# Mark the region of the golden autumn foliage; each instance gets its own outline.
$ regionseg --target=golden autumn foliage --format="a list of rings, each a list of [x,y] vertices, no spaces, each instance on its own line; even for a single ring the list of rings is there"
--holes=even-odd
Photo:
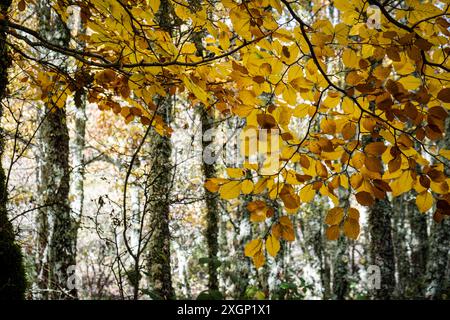
[[[450,180],[446,172],[450,151],[436,148],[437,142],[445,136],[445,123],[450,107],[450,46],[449,0],[429,1],[406,0],[403,8],[372,1],[354,0],[312,1],[311,6],[305,1],[268,0],[201,2],[201,6],[194,8],[188,0],[166,1],[144,0],[89,0],[69,2],[80,7],[88,32],[81,40],[87,44],[83,53],[69,47],[63,52],[75,58],[85,71],[72,77],[31,68],[30,75],[38,86],[36,98],[60,106],[80,85],[88,88],[90,102],[96,102],[100,109],[122,115],[127,123],[136,119],[163,135],[170,135],[172,130],[158,113],[158,96],[179,95],[193,106],[199,104],[215,108],[217,114],[234,116],[246,119],[244,131],[254,128],[277,134],[277,141],[260,141],[267,158],[264,162],[246,163],[240,168],[227,168],[225,177],[208,180],[205,187],[227,201],[243,194],[259,198],[247,204],[251,222],[260,223],[270,219],[271,228],[264,237],[249,242],[245,247],[245,255],[252,258],[256,268],[265,264],[265,251],[274,258],[280,249],[280,241],[294,241],[294,227],[288,215],[280,216],[260,198],[281,199],[287,214],[296,214],[304,203],[311,202],[315,196],[328,197],[335,207],[325,217],[327,239],[336,240],[341,232],[350,239],[357,239],[360,232],[359,211],[353,207],[340,207],[338,190],[345,190],[356,205],[371,206],[375,201],[414,190],[417,194],[416,203],[421,213],[435,208],[435,221],[450,214]],[[155,23],[163,9],[171,13],[176,28],[171,33]],[[339,10],[339,21],[331,21],[323,13],[331,5]],[[58,1],[56,8],[67,19],[68,1]],[[192,35],[197,32],[206,32],[201,49]],[[48,95],[49,84],[56,82],[59,94]],[[371,21],[370,11],[379,12],[379,21]],[[24,47],[27,43],[17,36],[16,41]],[[14,36],[16,26],[12,24],[10,34]],[[266,170],[275,163],[274,172]]]

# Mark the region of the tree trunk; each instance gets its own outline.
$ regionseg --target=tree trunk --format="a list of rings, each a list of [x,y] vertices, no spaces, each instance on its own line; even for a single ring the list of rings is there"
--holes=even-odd
[[[430,253],[427,267],[426,280],[427,278],[426,298],[435,300],[448,299],[450,296],[450,286],[448,274],[449,246],[450,248],[450,219],[446,218],[440,223],[433,222],[430,234]]]
[[[7,188],[5,178],[5,173],[2,165],[2,161],[4,149],[4,137],[2,128],[0,126],[0,265],[2,269],[0,273],[0,300],[16,300],[23,299],[26,285],[24,267],[23,269],[22,254],[20,248],[15,242],[15,237],[12,225],[8,219],[7,208]],[[0,21],[0,103],[3,103],[7,95],[8,73],[8,68],[10,65],[10,59],[6,44],[6,34],[4,30],[8,17],[7,14],[11,1],[5,0],[0,0],[0,13],[3,17],[3,21]],[[3,104],[0,104],[0,121],[3,115]]]
[[[163,299],[174,299],[174,293],[172,285],[170,258],[170,233],[169,226],[170,194],[172,181],[171,144],[170,137],[160,135],[155,131],[150,132],[150,151],[149,158],[153,160],[150,175],[151,186],[149,192],[148,216],[151,222],[151,236],[148,245],[147,266],[148,278],[151,289],[157,296]],[[172,99],[169,97],[158,97],[160,114],[166,122],[170,118]]]
[[[418,210],[414,200],[416,195],[414,191],[413,197],[406,204],[405,210],[407,211],[411,232],[411,240],[410,244],[411,250],[411,277],[410,290],[411,298],[418,299],[423,298],[425,293],[425,282],[426,268],[429,248],[427,228],[427,216]]]
[[[39,130],[40,148],[40,184],[39,189],[42,199],[42,203],[45,207],[41,209],[39,215],[42,220],[48,219],[48,263],[49,267],[48,274],[48,286],[50,290],[50,297],[54,299],[72,299],[77,298],[77,291],[75,286],[68,285],[68,276],[75,271],[76,262],[76,247],[78,223],[76,219],[72,217],[69,202],[69,182],[70,178],[69,161],[69,138],[65,108],[58,108],[47,103],[44,108],[44,112],[41,126]],[[38,4],[39,26],[41,35],[49,41],[61,46],[67,47],[70,37],[64,24],[56,14],[52,12],[50,3],[46,0],[40,0]],[[51,58],[53,64],[58,64],[65,70],[65,58],[49,52],[47,59]],[[44,233],[46,230],[38,230],[38,234]]]
[[[348,248],[349,244],[346,237],[342,234],[337,241],[336,254],[334,262],[333,271],[333,293],[334,299],[339,300],[343,300],[347,295],[349,287],[348,279],[349,271],[348,264],[349,266],[349,259]]]
[[[75,119],[75,136],[73,142],[72,164],[73,168],[72,175],[72,184],[74,199],[72,206],[73,211],[76,216],[79,222],[83,214],[84,202],[84,190],[85,168],[85,158],[84,154],[86,143],[85,137],[86,129],[86,123],[87,119],[86,114],[86,95],[84,90],[80,90],[75,93],[74,101],[76,109],[74,113]]]
[[[370,252],[371,264],[380,268],[380,288],[374,288],[372,294],[375,299],[392,299],[395,288],[395,268],[394,253],[392,239],[391,217],[392,209],[390,202],[386,199],[382,200],[377,199],[374,204],[369,210],[369,215],[368,219],[370,238]]]
[[[208,250],[208,290],[218,290],[219,286],[217,268],[218,256],[218,228],[219,220],[218,211],[219,213],[217,195],[213,194],[205,188],[206,215],[207,227],[205,236],[207,240]],[[209,110],[204,110],[202,105],[201,110],[202,140],[202,150],[205,151],[207,147],[211,142],[204,139],[204,135],[213,129],[214,122],[214,118],[209,114]],[[216,176],[216,172],[215,163],[207,163],[203,158],[202,165],[202,169],[205,180]]]
[[[393,205],[395,209],[393,216],[393,239],[395,256],[395,260],[397,276],[397,280],[396,297],[400,299],[407,298],[408,294],[408,289],[411,282],[410,259],[407,246],[409,242],[407,223],[407,213],[405,209],[406,195],[402,195],[393,200]]]
[[[349,250],[349,244],[350,244],[345,235],[341,234],[337,241],[336,254],[334,259],[333,272],[333,291],[334,299],[339,300],[343,300],[347,296],[349,288],[349,265],[350,261]],[[340,207],[348,209],[350,205],[345,189],[339,189],[339,194],[342,200],[339,202]]]

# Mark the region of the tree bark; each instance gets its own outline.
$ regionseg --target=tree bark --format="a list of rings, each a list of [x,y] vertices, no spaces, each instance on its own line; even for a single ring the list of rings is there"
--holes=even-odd
[[[426,278],[427,280],[427,285],[425,297],[434,300],[444,300],[450,298],[450,285],[448,272],[450,237],[450,219],[446,218],[440,223],[433,222],[430,234],[430,253],[427,268]]]
[[[402,195],[394,199],[393,203],[395,210],[393,217],[393,238],[397,278],[396,297],[400,299],[406,298],[408,295],[408,291],[411,281],[410,258],[407,246],[409,241],[407,223],[407,213],[405,209],[406,195]]]
[[[416,195],[414,191],[412,197],[406,204],[406,208],[411,231],[411,240],[410,244],[411,252],[411,273],[410,294],[412,299],[423,299],[426,287],[425,282],[426,269],[428,256],[429,246],[427,227],[427,216],[418,210],[414,200]]]
[[[217,195],[213,194],[205,188],[206,217],[207,225],[205,236],[207,240],[208,250],[208,290],[218,290],[219,286],[217,269],[218,253],[218,234],[219,220],[218,211],[219,213]],[[210,132],[213,128],[214,122],[214,118],[209,114],[209,110],[204,110],[202,105],[201,108],[201,114],[202,136],[204,138],[205,133]],[[205,180],[211,178],[216,177],[216,172],[215,163],[207,163],[203,158],[202,165],[202,169]],[[211,142],[202,139],[202,149],[204,152]]]
[[[172,171],[171,154],[172,148],[170,137],[160,135],[153,130],[150,134],[150,139],[151,143],[149,156],[152,161],[152,166],[150,174],[151,184],[149,192],[148,216],[151,222],[151,236],[148,245],[147,268],[149,283],[152,291],[157,295],[163,299],[174,299],[174,293],[172,285],[170,258],[170,232],[169,228],[170,196],[172,180]],[[167,122],[170,118],[172,99],[169,97],[158,97],[160,114]]]
[[[333,273],[333,293],[334,299],[339,300],[345,299],[348,293],[349,285],[348,277],[349,273],[349,269],[348,267],[349,263],[349,259],[348,248],[349,244],[346,237],[342,235],[337,239],[336,255],[334,260]]]
[[[42,204],[46,206],[40,210],[39,215],[41,221],[48,220],[48,234],[41,235],[48,238],[48,251],[44,248],[43,252],[48,252],[48,288],[50,292],[50,297],[54,299],[72,299],[77,298],[77,291],[75,286],[68,286],[68,273],[72,273],[76,265],[76,249],[78,222],[71,214],[69,202],[70,181],[69,158],[69,138],[65,108],[59,108],[53,105],[45,104],[42,122],[39,132],[40,149],[40,178],[39,192],[42,198]],[[51,4],[46,0],[38,1],[39,31],[47,40],[61,46],[68,46],[70,37],[64,24],[56,14],[52,13]],[[65,70],[65,58],[53,53],[48,53],[47,59],[52,59],[54,64],[58,64]],[[46,230],[38,230],[38,234],[45,233]]]
[[[23,299],[26,285],[25,274],[23,266],[21,249],[15,241],[15,237],[13,227],[8,218],[7,205],[7,200],[8,196],[4,170],[2,165],[2,161],[4,149],[4,139],[3,130],[0,126],[0,265],[2,269],[0,273],[0,300],[16,300]],[[0,0],[0,14],[4,17],[0,22],[0,104],[0,120],[3,115],[3,103],[7,95],[8,75],[8,69],[10,65],[10,60],[5,39],[6,39],[5,26],[8,20],[8,10],[12,1],[4,0]]]
[[[386,199],[382,200],[377,199],[374,204],[369,210],[369,218],[368,218],[370,238],[370,252],[371,264],[380,268],[380,289],[374,288],[372,294],[375,299],[384,299],[384,300],[393,298],[393,294],[395,289],[395,264],[392,237],[391,217],[392,209],[390,202]]]

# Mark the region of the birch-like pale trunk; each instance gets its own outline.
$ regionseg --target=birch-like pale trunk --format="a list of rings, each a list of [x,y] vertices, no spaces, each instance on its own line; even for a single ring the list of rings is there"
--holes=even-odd
[[[78,223],[76,218],[72,216],[69,203],[69,183],[70,179],[69,158],[69,138],[65,108],[58,108],[52,105],[46,104],[43,109],[38,136],[40,151],[38,190],[44,207],[39,210],[38,217],[44,226],[47,222],[47,230],[37,230],[39,236],[46,239],[45,248],[39,248],[45,255],[44,259],[48,259],[48,275],[47,288],[39,288],[50,292],[48,297],[54,299],[77,299],[77,293],[76,286],[69,284],[68,278],[73,272],[76,265],[76,247]],[[46,0],[38,0],[37,5],[37,11],[39,19],[39,32],[48,41],[64,47],[68,46],[70,38],[67,28],[57,15],[52,11],[50,2]],[[41,58],[51,60],[53,64],[59,65],[63,69],[67,68],[65,58],[51,52],[44,52]]]

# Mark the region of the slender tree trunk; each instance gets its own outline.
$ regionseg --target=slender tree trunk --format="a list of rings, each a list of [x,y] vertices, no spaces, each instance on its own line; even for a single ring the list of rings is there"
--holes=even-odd
[[[369,210],[369,218],[368,218],[370,238],[370,256],[371,264],[380,268],[380,289],[374,288],[372,294],[375,299],[392,299],[395,288],[395,264],[392,237],[391,217],[392,209],[390,202],[386,199],[382,200],[377,199],[374,204]]]
[[[152,159],[151,178],[152,183],[149,194],[150,201],[148,207],[148,213],[151,223],[151,237],[148,245],[147,266],[148,277],[151,289],[154,293],[163,299],[170,299],[174,298],[174,291],[172,285],[170,258],[170,236],[169,223],[170,201],[170,195],[172,180],[172,171],[171,154],[172,148],[170,138],[166,136],[162,136],[153,130],[150,135],[151,146],[150,147],[150,159]],[[160,114],[167,122],[170,118],[172,99],[169,97],[159,97],[161,100],[159,106]]]
[[[247,208],[248,203],[251,201],[251,196],[245,196],[242,206],[239,211],[240,215],[238,221],[239,225],[238,229],[238,233],[235,238],[234,247],[237,251],[232,261],[236,261],[236,274],[234,280],[234,286],[235,298],[240,299],[245,298],[245,294],[250,282],[252,263],[250,259],[244,255],[244,247],[252,238],[252,226],[249,217],[250,215]]]
[[[85,158],[84,154],[86,143],[85,137],[86,131],[86,123],[87,119],[86,112],[86,95],[83,89],[75,91],[74,103],[75,101],[75,110],[74,115],[75,119],[75,136],[73,142],[73,149],[72,158],[73,162],[72,181],[73,194],[75,198],[72,205],[73,211],[79,222],[83,214],[84,204],[84,190],[85,168]]]
[[[349,287],[349,263],[350,265],[349,246],[350,244],[345,235],[341,234],[337,241],[336,253],[333,268],[333,291],[334,299],[339,300],[345,299],[348,293]],[[349,208],[350,204],[346,195],[346,191],[341,188],[339,191],[340,196],[342,200],[340,202],[340,206],[344,208]]]
[[[345,299],[348,293],[349,285],[348,281],[349,271],[348,264],[349,266],[349,259],[348,248],[349,244],[346,237],[342,234],[337,241],[336,254],[334,262],[333,271],[333,293],[334,299],[339,300]]]
[[[429,247],[429,244],[427,228],[427,216],[423,214],[418,210],[414,200],[416,195],[414,191],[413,197],[406,204],[405,208],[407,212],[411,231],[411,240],[410,244],[411,250],[411,281],[410,285],[411,297],[415,299],[423,299],[425,292],[425,278]]]
[[[429,299],[438,300],[448,299],[450,296],[450,283],[448,275],[449,252],[450,244],[450,219],[446,218],[440,223],[433,222],[430,234],[430,254],[427,266],[426,281],[427,285],[425,297]]]
[[[410,259],[407,246],[409,241],[407,223],[407,213],[405,209],[406,194],[393,199],[394,212],[393,219],[393,238],[397,276],[397,280],[396,297],[400,299],[408,298],[408,289],[411,282]]]
[[[40,193],[44,207],[38,215],[43,219],[48,219],[48,247],[49,281],[50,297],[54,299],[73,299],[77,297],[77,291],[75,286],[68,287],[68,275],[73,272],[76,264],[76,247],[78,223],[76,219],[72,217],[69,202],[69,182],[70,178],[69,161],[69,138],[65,108],[58,108],[52,105],[46,104],[44,108],[43,120],[39,131],[41,161],[40,174]],[[39,26],[41,35],[49,41],[62,46],[68,46],[70,36],[64,24],[57,15],[52,12],[50,3],[46,0],[40,0],[38,4]],[[46,58],[51,58],[53,63],[59,64],[62,68],[66,68],[64,58],[50,52]],[[45,232],[44,230],[38,230],[38,234]]]
[[[207,240],[208,248],[208,290],[218,290],[219,285],[218,280],[217,264],[218,258],[218,240],[219,216],[218,201],[217,196],[209,191],[205,187],[206,216],[207,226],[205,236]],[[210,132],[213,128],[214,122],[214,118],[209,114],[209,110],[204,110],[202,105],[201,115],[202,135],[203,138],[205,133]],[[205,180],[216,176],[216,172],[215,163],[207,163],[203,158],[202,165],[202,169]],[[211,142],[202,139],[202,150],[205,151],[207,147]]]
[[[8,219],[7,206],[7,200],[8,196],[4,170],[2,165],[2,161],[4,149],[4,139],[3,130],[0,126],[0,264],[1,268],[0,277],[0,300],[16,300],[23,299],[26,285],[25,278],[25,274],[22,261],[22,254],[19,245],[15,243],[15,237],[12,225]],[[4,17],[0,22],[0,104],[0,121],[3,115],[3,104],[7,94],[8,74],[8,68],[10,65],[10,59],[6,44],[6,34],[4,30],[8,17],[8,10],[12,1],[4,0],[0,0],[0,14]]]

